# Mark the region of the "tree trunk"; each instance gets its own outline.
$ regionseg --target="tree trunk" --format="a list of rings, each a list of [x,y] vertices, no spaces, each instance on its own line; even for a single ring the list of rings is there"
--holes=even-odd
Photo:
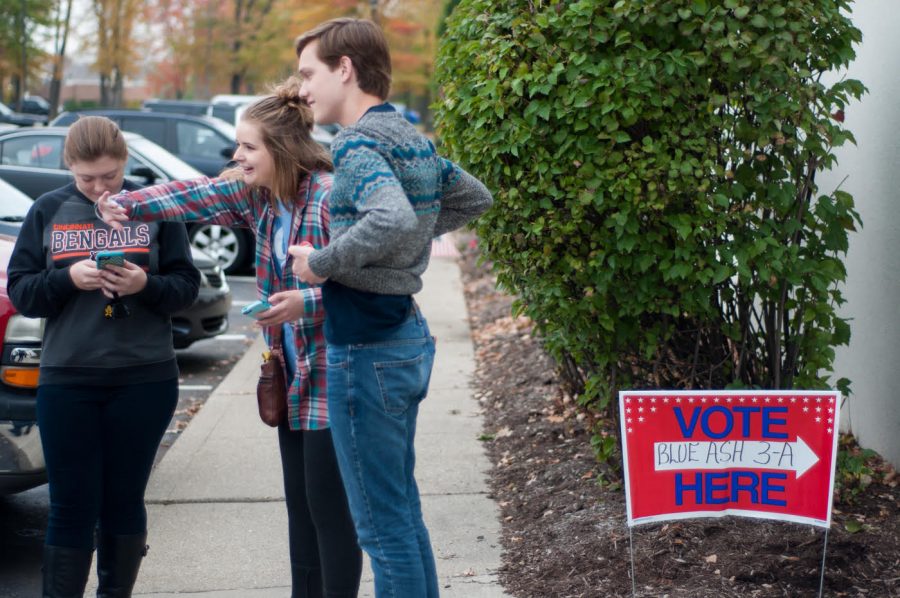
[[[26,30],[26,22],[25,18],[26,4],[23,0],[20,5],[19,20],[19,28],[21,49],[20,64],[20,74],[16,79],[16,84],[14,100],[16,110],[21,111],[22,107],[22,101],[27,90],[26,84],[27,80],[27,54],[28,38]]]
[[[21,76],[17,73],[12,75],[11,80],[12,85],[13,89],[13,94],[12,98],[10,102],[10,106],[13,107],[18,103],[23,93]]]
[[[124,83],[121,71],[117,68],[114,72],[114,76],[112,88],[112,105],[116,108],[122,108],[124,104]]]
[[[51,79],[49,90],[49,96],[48,100],[50,104],[48,119],[51,120],[57,116],[59,111],[58,107],[60,103],[61,95],[61,79],[57,76]],[[57,69],[56,65],[54,65],[54,71],[58,70]]]
[[[109,79],[108,75],[104,74],[100,74],[100,106],[106,108],[110,106],[110,92]]]
[[[72,4],[74,0],[67,0],[65,17],[61,20],[57,19],[56,30],[56,39],[52,73],[51,78],[49,98],[50,108],[49,119],[53,119],[57,115],[61,97],[61,82],[64,65],[67,41],[70,28]]]
[[[243,32],[242,23],[244,15],[244,4],[243,0],[235,0],[234,25],[234,37],[231,46],[231,50],[232,64],[238,65],[238,58],[242,45],[242,38]],[[230,94],[239,94],[243,80],[243,74],[236,69],[231,75],[230,86]]]

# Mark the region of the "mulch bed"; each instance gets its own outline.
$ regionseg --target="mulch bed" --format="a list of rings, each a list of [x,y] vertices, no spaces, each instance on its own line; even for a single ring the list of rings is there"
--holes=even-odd
[[[636,596],[710,598],[819,596],[824,530],[796,524],[741,518],[701,519],[636,526],[630,534],[625,522],[624,489],[597,484],[598,465],[591,448],[588,417],[561,388],[555,365],[532,335],[532,324],[527,318],[510,316],[511,297],[498,291],[487,266],[479,264],[475,237],[461,235],[463,281],[476,350],[475,392],[485,414],[484,444],[493,466],[489,474],[492,495],[501,508],[503,560],[499,575],[506,591],[517,598],[632,597],[632,549]],[[827,552],[824,597],[900,597],[900,485],[895,470],[877,460],[873,465],[880,473],[866,491],[849,503],[836,499]]]

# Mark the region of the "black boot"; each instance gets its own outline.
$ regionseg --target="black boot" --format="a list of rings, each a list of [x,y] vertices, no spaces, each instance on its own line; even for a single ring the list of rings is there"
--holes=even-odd
[[[100,534],[98,545],[97,565],[98,579],[97,598],[130,598],[138,573],[142,559],[147,553],[148,548],[146,544],[147,534],[145,533],[130,535],[114,535]]]
[[[43,598],[82,598],[89,573],[93,554],[93,550],[44,545],[43,553]]]

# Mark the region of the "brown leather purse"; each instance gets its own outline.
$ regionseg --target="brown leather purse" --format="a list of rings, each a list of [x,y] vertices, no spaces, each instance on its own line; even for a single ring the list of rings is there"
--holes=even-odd
[[[272,328],[273,332],[270,336],[270,345],[269,350],[263,353],[263,361],[257,387],[258,410],[261,420],[269,426],[276,427],[286,420],[287,414],[287,377],[282,344],[282,330],[280,325]]]

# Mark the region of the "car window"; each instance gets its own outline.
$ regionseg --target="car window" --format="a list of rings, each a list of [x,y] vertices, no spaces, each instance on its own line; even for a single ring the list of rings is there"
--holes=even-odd
[[[30,98],[23,99],[24,104],[29,106],[33,108],[42,109],[49,109],[50,107],[48,102],[42,98],[38,97],[34,97]]]
[[[193,156],[220,160],[224,159],[222,150],[234,148],[232,142],[223,138],[210,127],[189,121],[176,121],[177,148],[176,153],[183,156]]]
[[[62,168],[62,153],[63,137],[39,136],[30,136],[13,138],[3,142],[0,148],[0,162],[4,165],[27,166],[58,169]]]
[[[165,121],[158,118],[137,118],[123,117],[121,123],[121,128],[138,134],[160,145],[165,145]]]
[[[210,111],[210,116],[218,118],[228,123],[234,123],[235,120],[236,106],[225,104],[213,104]]]
[[[135,174],[137,168],[149,168],[155,175],[156,179],[154,183],[168,182],[170,180],[162,170],[150,162],[130,151],[126,162],[125,171],[126,178],[145,185],[148,181],[143,177]]]
[[[182,180],[197,178],[204,176],[200,172],[174,155],[157,145],[145,139],[130,139],[128,142],[129,148],[134,150],[149,161],[158,166],[158,169],[164,171],[171,179]]]

